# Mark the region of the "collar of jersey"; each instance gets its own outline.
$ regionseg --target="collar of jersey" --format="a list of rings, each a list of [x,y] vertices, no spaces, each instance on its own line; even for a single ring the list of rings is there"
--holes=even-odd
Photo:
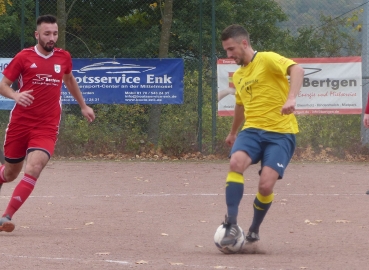
[[[53,55],[54,51],[52,51],[49,55],[45,55],[39,52],[36,45],[34,47],[35,51],[39,56],[44,58],[47,59],[51,57]]]
[[[256,51],[255,51],[253,56],[250,62],[252,62],[253,61],[255,57],[258,52]]]

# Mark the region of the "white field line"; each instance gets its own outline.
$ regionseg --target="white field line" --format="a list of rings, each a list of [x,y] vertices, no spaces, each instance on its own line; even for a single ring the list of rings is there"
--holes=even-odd
[[[165,197],[176,196],[181,197],[192,196],[196,197],[197,196],[223,196],[226,194],[208,193],[197,193],[189,194],[185,193],[181,194],[171,193],[154,193],[152,194],[102,194],[80,195],[52,195],[30,196],[30,198],[77,198],[84,197],[88,198],[93,197],[106,197],[104,198],[113,197]],[[300,197],[309,196],[369,196],[364,193],[292,193],[288,194],[282,193],[276,193],[275,196],[302,196]],[[5,198],[9,199],[11,196],[0,196],[0,199]],[[249,194],[247,193],[243,196],[254,196],[257,194]]]

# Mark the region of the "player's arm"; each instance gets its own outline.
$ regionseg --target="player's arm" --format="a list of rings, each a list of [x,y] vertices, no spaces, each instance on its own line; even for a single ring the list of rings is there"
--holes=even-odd
[[[368,97],[368,101],[364,112],[363,123],[366,128],[369,128],[369,95]]]
[[[238,131],[240,127],[243,123],[245,119],[244,112],[244,107],[243,105],[239,105],[236,103],[235,105],[233,121],[231,129],[226,139],[226,143],[230,146],[232,146],[237,136]]]
[[[290,75],[290,88],[286,103],[282,106],[281,112],[283,115],[287,115],[293,113],[295,110],[296,102],[296,98],[301,88],[303,81],[304,73],[304,69],[300,66],[296,64],[290,66],[287,71],[288,75]]]
[[[219,101],[225,97],[231,94],[234,95],[235,93],[235,89],[233,88],[229,88],[231,87],[224,89],[218,92],[218,101]]]
[[[93,109],[86,105],[86,104],[83,97],[77,82],[76,82],[75,78],[72,73],[68,73],[70,74],[64,74],[63,79],[64,83],[68,90],[78,103],[81,109],[82,114],[86,117],[89,122],[92,122],[95,118],[94,112]]]
[[[5,75],[0,82],[0,95],[5,96],[3,97],[9,98],[15,100],[16,103],[22,106],[26,107],[32,104],[34,99],[34,97],[30,94],[34,91],[32,90],[27,90],[20,92],[16,91],[12,88],[11,87],[12,82],[13,81],[9,80]]]

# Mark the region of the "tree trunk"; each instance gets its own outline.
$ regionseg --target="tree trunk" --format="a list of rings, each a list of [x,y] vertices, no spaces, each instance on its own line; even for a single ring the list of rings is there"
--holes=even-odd
[[[162,18],[162,27],[160,41],[159,49],[159,53],[158,58],[164,58],[168,57],[169,42],[170,38],[170,33],[172,21],[173,5],[173,0],[166,0],[164,6],[164,10]],[[149,112],[148,135],[148,141],[156,146],[157,146],[159,140],[160,126],[160,121],[162,105],[151,105]]]
[[[57,3],[57,10],[58,30],[58,39],[57,46],[61,48],[66,49],[66,26],[67,18],[66,9],[66,5],[65,0],[58,0]]]

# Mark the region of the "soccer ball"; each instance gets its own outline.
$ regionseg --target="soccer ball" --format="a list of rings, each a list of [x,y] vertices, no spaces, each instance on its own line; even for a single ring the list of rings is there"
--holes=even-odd
[[[242,233],[240,237],[239,237],[234,245],[230,246],[221,246],[221,241],[225,235],[226,230],[226,226],[225,224],[221,224],[217,229],[214,236],[214,242],[217,248],[222,252],[226,254],[233,254],[239,252],[242,248],[245,242],[245,237],[244,232],[240,226],[238,226]]]

